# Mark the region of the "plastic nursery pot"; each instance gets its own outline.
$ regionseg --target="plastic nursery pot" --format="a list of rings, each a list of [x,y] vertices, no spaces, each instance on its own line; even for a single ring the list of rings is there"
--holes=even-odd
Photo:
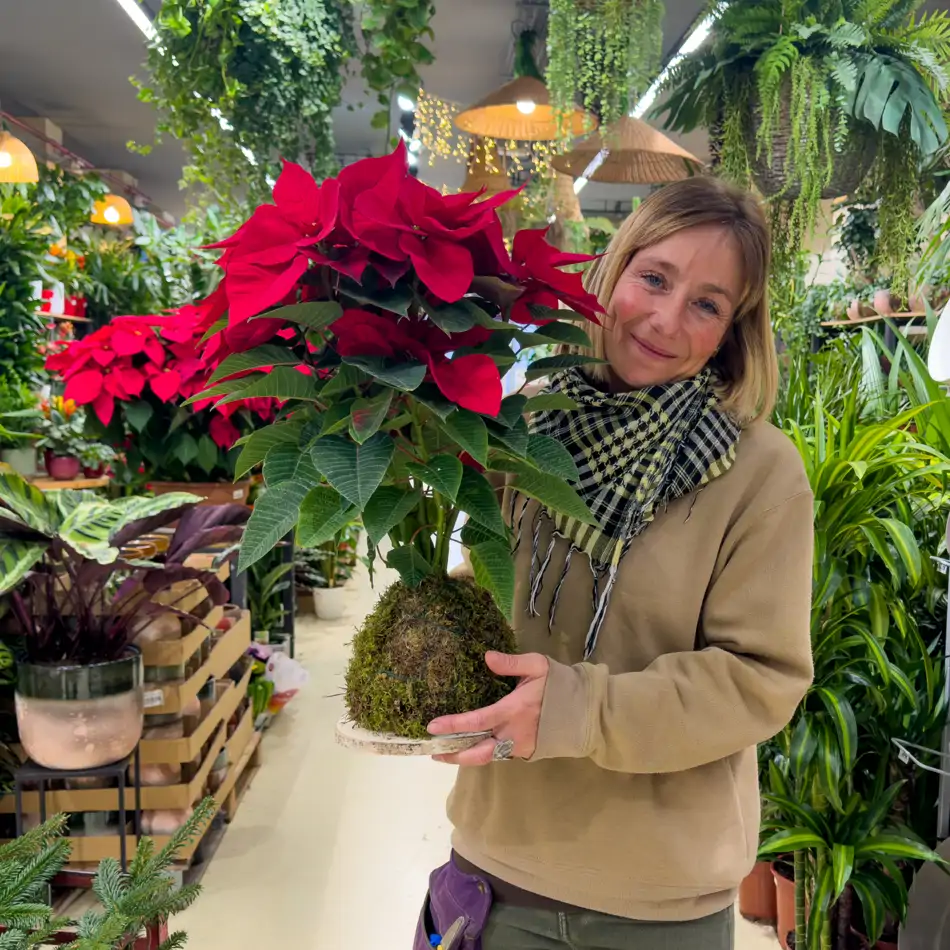
[[[330,621],[340,619],[345,615],[347,600],[347,591],[342,586],[333,588],[317,588],[313,589],[314,605],[317,618]]]
[[[738,901],[740,914],[746,919],[775,925],[777,918],[777,901],[776,884],[773,876],[770,862],[759,860],[747,877],[740,883]]]
[[[0,450],[0,461],[8,465],[15,473],[25,476],[35,475],[36,469],[36,451],[33,446],[21,448],[11,448]]]
[[[131,753],[141,737],[144,722],[143,699],[143,667],[140,651],[133,649],[120,659],[90,665],[19,663],[15,703],[17,723],[23,748],[33,761],[46,768],[77,770],[95,768],[120,760]]]
[[[250,486],[250,480],[244,480],[233,483],[229,482],[213,482],[212,483],[151,481],[148,486],[156,496],[174,492],[186,492],[201,496],[205,499],[198,504],[210,505],[236,504],[246,504]]]
[[[47,450],[44,456],[47,474],[55,480],[69,481],[76,478],[81,470],[81,462],[77,457],[67,456],[58,456]]]
[[[795,927],[795,890],[793,865],[786,861],[777,861],[770,865],[776,889],[776,902],[777,906],[776,923],[777,936],[784,950],[790,950],[788,939],[790,933],[794,935]]]

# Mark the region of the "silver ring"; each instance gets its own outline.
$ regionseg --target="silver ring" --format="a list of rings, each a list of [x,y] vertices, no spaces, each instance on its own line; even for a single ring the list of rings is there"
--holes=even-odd
[[[494,747],[492,755],[493,761],[507,761],[513,759],[514,745],[514,740],[510,739],[506,739],[497,741]]]

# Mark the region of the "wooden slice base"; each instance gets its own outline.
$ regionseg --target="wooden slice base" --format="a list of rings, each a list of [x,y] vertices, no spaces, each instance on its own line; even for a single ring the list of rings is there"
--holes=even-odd
[[[336,740],[341,746],[379,755],[408,756],[428,756],[461,752],[471,748],[492,735],[490,732],[447,735],[420,740],[404,738],[393,734],[375,733],[361,727],[345,717],[336,724]]]

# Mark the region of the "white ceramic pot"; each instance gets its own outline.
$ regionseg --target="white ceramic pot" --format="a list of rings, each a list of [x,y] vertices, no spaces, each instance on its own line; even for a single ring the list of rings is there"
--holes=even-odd
[[[24,448],[4,449],[0,452],[0,460],[7,464],[15,472],[24,476],[30,476],[36,474],[36,450],[33,446]]]
[[[341,586],[334,588],[315,588],[313,592],[315,612],[319,620],[339,620],[345,615],[347,600],[347,590]]]

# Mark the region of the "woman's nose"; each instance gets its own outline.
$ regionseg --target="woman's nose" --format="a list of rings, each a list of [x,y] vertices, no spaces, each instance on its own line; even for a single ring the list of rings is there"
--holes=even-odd
[[[668,336],[674,336],[682,324],[685,304],[673,294],[657,302],[650,319],[650,323],[655,332]]]

